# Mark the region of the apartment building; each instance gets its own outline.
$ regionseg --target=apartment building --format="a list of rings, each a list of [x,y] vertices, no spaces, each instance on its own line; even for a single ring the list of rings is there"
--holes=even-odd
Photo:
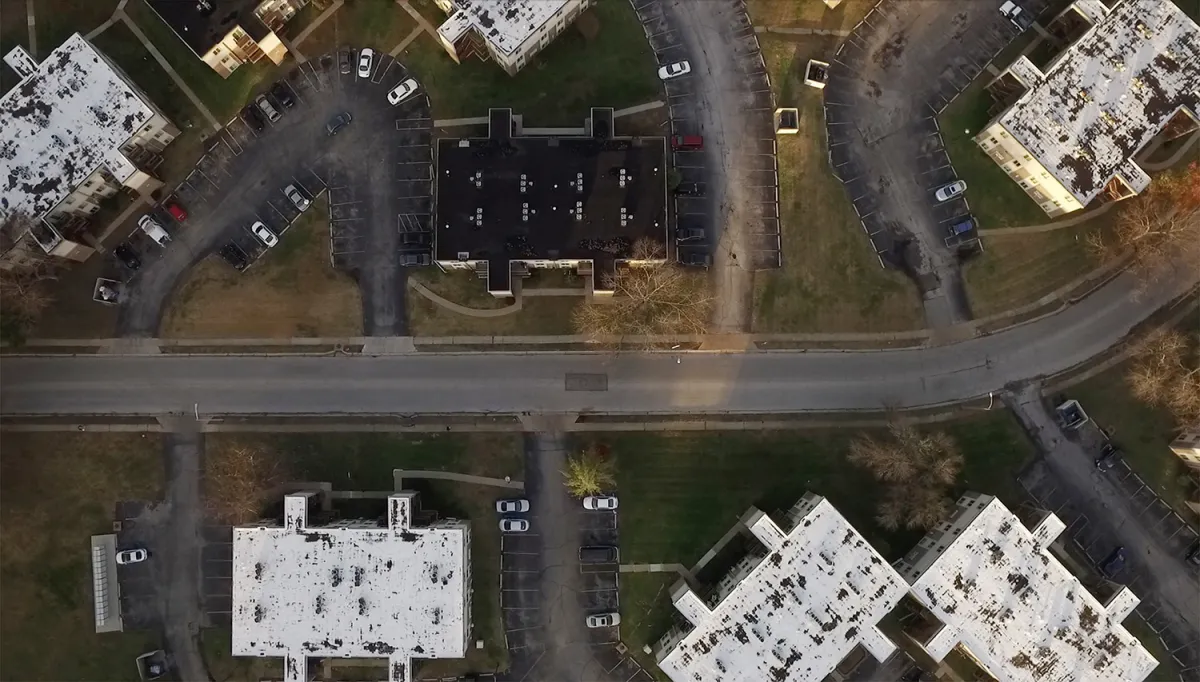
[[[436,140],[434,215],[434,260],[443,270],[470,269],[486,280],[488,291],[498,297],[513,296],[514,278],[521,278],[533,268],[572,268],[589,281],[594,294],[613,294],[605,284],[619,263],[627,265],[659,263],[662,259],[638,259],[633,246],[647,241],[665,255],[667,238],[666,138],[614,137],[612,108],[593,108],[585,126],[577,129],[522,129],[510,109],[490,109],[488,137]]]
[[[1184,429],[1170,444],[1171,451],[1193,470],[1200,471],[1200,423],[1189,428]]]
[[[470,57],[491,58],[509,75],[515,75],[596,0],[435,0],[436,4],[449,16],[438,30],[439,41],[456,63]]]
[[[1021,94],[975,136],[974,140],[1051,218],[1084,208],[1095,200],[1120,200],[1143,192],[1151,180],[1134,158],[1158,134],[1181,135],[1195,128],[1200,117],[1200,28],[1172,0],[1122,0],[1111,9],[1096,0],[1079,0],[1068,10],[1091,26],[1042,70],[1022,55],[995,80],[1013,85]]]
[[[87,260],[94,248],[83,242],[90,216],[99,210],[101,202],[122,189],[146,195],[163,185],[153,174],[160,152],[181,132],[138,87],[107,57],[82,36],[75,33],[39,64],[19,46],[4,58],[23,79],[0,99],[0,214],[21,214],[29,218],[17,233],[0,235],[0,268],[18,268],[51,256],[77,261]]]
[[[683,620],[657,643],[656,658],[660,669],[676,682],[759,682],[766,679],[778,682],[821,681],[861,649],[880,662],[890,657],[897,647],[876,625],[904,596],[908,585],[827,500],[808,493],[789,511],[786,531],[762,511],[751,507],[740,521],[763,548],[745,556],[703,597],[682,581],[673,586],[670,597]]]
[[[266,522],[233,528],[232,653],[236,656],[283,657],[285,682],[308,682],[308,660],[318,658],[387,658],[389,682],[411,682],[413,659],[464,658],[471,628],[471,588],[470,529],[467,523],[450,519],[421,524],[416,492],[400,492],[387,497],[385,518],[356,520],[335,519],[323,525],[314,516],[319,513],[317,493],[307,492],[286,495],[281,524]]]
[[[941,624],[926,641],[919,643],[934,661],[941,661],[955,648],[995,679],[1007,682],[1043,682],[1053,680],[1088,680],[1092,682],[1140,682],[1147,679],[1158,663],[1122,623],[1140,601],[1127,587],[1121,587],[1103,604],[1047,549],[1065,528],[1056,515],[1047,512],[1032,529],[1027,527],[999,501],[991,496],[970,492],[959,499],[954,514],[927,535],[894,567],[911,586],[911,596]]]
[[[232,72],[244,63],[254,63],[266,58],[277,64],[281,64],[289,50],[277,33],[302,8],[311,0],[147,0],[152,9],[193,52],[223,78],[228,78]]]

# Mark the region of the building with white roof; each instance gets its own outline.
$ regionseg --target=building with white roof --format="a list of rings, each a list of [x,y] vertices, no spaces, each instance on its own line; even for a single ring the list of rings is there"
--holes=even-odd
[[[1123,586],[1105,603],[1100,603],[1047,549],[1065,527],[1055,515],[1047,514],[1030,530],[999,501],[988,495],[970,492],[961,498],[952,517],[935,529],[895,566],[911,586],[911,595],[942,624],[922,646],[933,659],[940,661],[956,647],[1000,682],[1042,682],[1072,680],[1095,682],[1139,682],[1147,678],[1158,663],[1121,624],[1140,601]]]
[[[39,64],[19,47],[4,57],[23,79],[0,99],[0,214],[23,213],[34,220],[19,234],[0,234],[0,267],[14,267],[50,255],[82,261],[94,251],[75,240],[103,199],[114,195],[122,187],[145,195],[163,185],[146,167],[180,131],[118,67],[81,35],[75,33]]]
[[[672,589],[672,601],[687,623],[671,630],[659,642],[656,655],[660,669],[677,682],[793,682],[822,680],[860,646],[881,662],[895,651],[895,645],[876,625],[903,598],[908,588],[904,580],[827,500],[810,492],[788,513],[792,528],[785,532],[767,515],[753,507],[741,520],[767,551],[744,558],[704,599],[681,582]]]
[[[1083,208],[1098,197],[1122,199],[1144,191],[1151,178],[1135,163],[1134,156],[1171,123],[1177,135],[1195,127],[1200,116],[1200,28],[1172,0],[1123,0],[1110,10],[1096,0],[1079,0],[1070,9],[1093,25],[1042,71],[1023,55],[998,78],[1012,77],[1025,91],[975,136],[974,140],[1051,217]]]
[[[316,493],[299,493],[286,496],[282,526],[259,524],[234,528],[233,542],[232,623],[232,655],[284,657],[284,679],[290,682],[306,682],[308,657],[386,658],[391,682],[407,682],[412,679],[412,659],[464,658],[470,629],[470,531],[467,523],[450,519],[419,526],[413,519],[417,511],[416,492],[401,492],[388,497],[386,520],[338,521],[331,525],[310,525],[308,514]]]
[[[445,49],[456,62],[474,55],[484,59],[488,56],[510,75],[514,75],[596,0],[434,0],[449,17],[438,29],[438,36]]]

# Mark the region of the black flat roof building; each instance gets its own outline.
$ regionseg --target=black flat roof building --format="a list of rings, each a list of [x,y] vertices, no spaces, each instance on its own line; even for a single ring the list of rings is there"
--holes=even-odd
[[[197,55],[201,57],[223,40],[234,27],[239,26],[255,41],[262,40],[271,30],[254,12],[263,0],[169,0],[147,0],[150,6],[193,51]]]
[[[667,231],[666,206],[666,138],[614,137],[612,108],[593,108],[584,131],[564,134],[515,134],[511,109],[492,109],[489,113],[489,133],[486,138],[438,139],[435,214],[435,260],[445,269],[486,269],[489,291],[499,296],[512,294],[512,262],[534,267],[567,267],[591,263],[593,276],[614,272],[617,262],[630,259],[635,241],[650,240],[665,254]]]

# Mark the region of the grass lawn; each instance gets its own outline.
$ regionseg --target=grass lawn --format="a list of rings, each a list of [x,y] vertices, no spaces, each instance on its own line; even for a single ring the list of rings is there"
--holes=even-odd
[[[357,336],[362,334],[362,308],[360,290],[350,277],[332,267],[329,263],[326,196],[322,196],[259,262],[246,272],[239,273],[215,256],[211,256],[190,270],[164,314],[161,333],[164,338],[223,338],[317,336]]]
[[[33,56],[40,61],[73,34],[77,32],[85,34],[100,25],[112,15],[117,5],[117,0],[34,0],[38,49],[38,54]],[[5,12],[10,8],[2,7]]]
[[[1116,215],[1116,209],[1083,224],[1049,232],[991,238],[984,237],[985,252],[972,259],[964,266],[964,279],[973,314],[978,318],[1031,303],[1099,267],[1101,263],[1091,253],[1087,245],[1088,235],[1109,228]]]
[[[511,107],[515,114],[523,114],[526,126],[580,126],[592,106],[611,106],[617,109],[664,98],[664,92],[656,74],[657,64],[638,20],[628,0],[598,0],[600,1],[561,34],[514,77],[509,76],[493,63],[471,58],[457,65],[435,39],[423,34],[398,58],[414,72],[430,95],[433,115],[437,118],[486,116],[488,107]],[[592,40],[585,39],[579,27],[599,25]]]
[[[972,139],[989,121],[988,110],[993,102],[985,87],[992,77],[985,71],[945,109],[939,117],[943,140],[956,172],[968,185],[966,197],[972,211],[983,229],[1048,223],[1052,220],[1041,209]],[[1009,64],[999,58],[994,62],[1000,66]]]
[[[653,654],[645,654],[641,648],[647,644],[653,649],[657,641],[672,625],[675,612],[669,596],[670,588],[679,577],[677,573],[624,573],[619,576],[619,596],[622,620],[620,627],[621,640],[629,649],[629,653],[642,663],[643,667],[658,679],[669,682],[669,678],[656,667]]]
[[[232,655],[232,644],[231,629],[226,627],[202,629],[200,638],[201,650],[206,667],[214,682],[249,682],[253,680],[283,679],[283,658],[236,657]]]
[[[286,68],[290,68],[290,61],[279,67],[266,59],[256,64],[243,64],[227,79],[223,79],[197,56],[173,32],[143,0],[130,0],[125,9],[127,13],[161,52],[167,61],[205,104],[221,123],[227,121],[249,100],[252,93],[264,82],[280,76]]]
[[[292,480],[331,481],[334,490],[393,490],[393,468],[449,471],[517,480],[524,479],[523,441],[518,434],[436,434],[425,435],[341,434],[268,435],[252,436],[210,435],[211,447],[221,446],[213,440],[258,441],[282,455],[284,468]],[[505,668],[507,658],[499,601],[500,532],[495,523],[494,500],[514,495],[512,490],[444,481],[406,479],[406,487],[421,491],[423,504],[443,516],[471,520],[471,548],[473,591],[473,639],[483,639],[486,645],[481,651],[470,646],[467,659],[425,662],[419,671],[423,678],[451,677],[468,671],[481,672]]]
[[[868,473],[846,462],[848,443],[859,432],[850,430],[813,430],[809,431],[719,432],[708,434],[630,434],[595,436],[609,445],[617,460],[618,489],[624,500],[621,512],[623,562],[694,563],[730,528],[750,505],[769,511],[789,509],[807,490],[827,497],[888,560],[899,558],[920,538],[920,533],[884,531],[874,522],[875,495],[881,489]],[[956,438],[967,461],[956,493],[971,489],[993,494],[1014,505],[1020,498],[1015,475],[1035,451],[1009,412],[999,412],[939,425]]]
[[[0,0],[0,54],[5,54],[19,45],[28,49],[29,45],[26,21],[26,0]],[[0,94],[4,93],[17,84],[18,80],[16,73],[5,66],[0,68]]]
[[[4,433],[0,461],[0,584],[0,642],[0,667],[6,680],[136,680],[135,656],[159,646],[153,635],[146,633],[95,634],[89,535],[111,532],[115,502],[124,499],[156,499],[161,492],[161,445],[157,435],[117,434],[38,434]]]
[[[357,48],[369,46],[385,54],[402,41],[419,24],[393,0],[355,0],[345,4],[309,35],[298,49],[311,58],[331,51],[341,45],[349,45]],[[291,33],[299,33],[299,28]]]
[[[435,303],[409,287],[406,291],[410,332],[417,336],[486,335],[554,335],[574,333],[571,323],[571,311],[584,300],[582,296],[548,297],[524,297],[521,311],[512,314],[491,318],[471,317],[454,312]],[[414,272],[411,276],[442,297],[468,307],[480,309],[504,308],[512,303],[512,299],[497,299],[487,292],[485,282],[469,272],[443,273],[431,268]],[[536,286],[530,281],[526,282],[531,286]]]
[[[805,1],[785,0],[746,0],[747,10],[754,26],[778,26],[819,28],[835,30],[850,30],[877,4],[877,0],[845,0],[836,8],[830,9],[818,0]]]
[[[759,35],[779,106],[794,106],[800,109],[800,133],[777,137],[783,243],[783,269],[756,273],[753,332],[874,332],[913,329],[923,326],[922,307],[915,287],[900,272],[882,269],[841,185],[829,169],[820,91],[804,86],[801,71],[810,57],[826,53],[836,47],[837,38],[813,38],[799,42],[768,35]]]
[[[1188,481],[1188,468],[1168,448],[1176,433],[1176,425],[1172,417],[1163,409],[1147,405],[1135,399],[1130,392],[1125,376],[1130,366],[1123,363],[1068,389],[1066,394],[1080,401],[1091,418],[1100,426],[1108,430],[1125,453],[1125,460],[1134,471],[1185,519],[1195,522],[1196,516],[1185,503],[1192,484]],[[1195,329],[1195,318],[1191,326]]]

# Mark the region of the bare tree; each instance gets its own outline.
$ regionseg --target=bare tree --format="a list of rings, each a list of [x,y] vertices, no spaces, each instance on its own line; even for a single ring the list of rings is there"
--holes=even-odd
[[[273,489],[284,481],[284,473],[280,465],[278,456],[260,444],[232,441],[209,449],[205,454],[205,491],[206,505],[210,514],[223,523],[236,524],[252,521],[260,517],[267,502],[267,497]]]
[[[1096,233],[1088,240],[1092,250],[1102,259],[1111,260],[1130,255],[1135,272],[1148,281],[1159,278],[1178,265],[1193,267],[1200,261],[1200,163],[1193,163],[1183,169],[1165,172],[1156,177],[1146,191],[1120,204],[1115,226],[1111,234]]]
[[[661,335],[702,334],[707,331],[713,300],[704,274],[689,271],[673,263],[654,265],[630,265],[620,268],[617,274],[606,276],[602,284],[614,292],[611,300],[593,301],[577,307],[573,315],[573,323],[577,333],[592,338]],[[661,248],[649,240],[638,240],[629,258],[636,262],[662,259]]]
[[[595,495],[611,489],[615,486],[612,461],[605,456],[605,451],[599,446],[590,446],[578,455],[568,457],[566,470],[562,472],[567,489],[573,496],[582,498],[589,495]]]
[[[28,333],[36,324],[43,312],[54,300],[49,284],[57,278],[55,269],[46,262],[38,262],[19,269],[0,269],[0,338],[15,345],[23,343]]]
[[[1200,422],[1200,360],[1196,357],[1200,344],[1200,335],[1187,335],[1179,331],[1160,329],[1150,335],[1136,347],[1133,353],[1133,363],[1127,375],[1127,381],[1135,398],[1145,403],[1166,408],[1180,424],[1190,424]]]
[[[941,521],[949,511],[951,501],[947,496],[948,489],[953,486],[963,465],[963,457],[953,439],[944,432],[920,432],[913,425],[894,419],[889,426],[887,439],[865,434],[851,442],[849,456],[850,461],[869,470],[885,487],[885,493],[878,506],[877,519],[882,526],[891,530],[902,528],[921,529],[932,527]]]

